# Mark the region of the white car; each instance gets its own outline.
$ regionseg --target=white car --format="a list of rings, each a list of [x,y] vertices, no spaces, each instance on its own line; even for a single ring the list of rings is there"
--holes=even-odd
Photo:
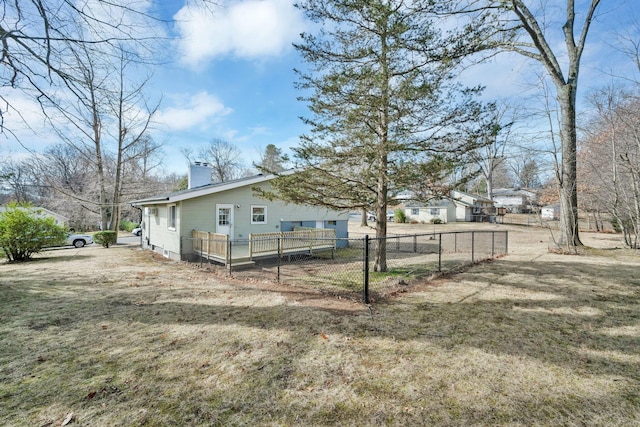
[[[142,228],[138,227],[132,230],[132,234],[136,235],[137,236],[141,236],[142,232]]]
[[[70,234],[67,236],[66,245],[73,246],[77,248],[81,248],[87,245],[94,243],[92,235],[78,234]]]

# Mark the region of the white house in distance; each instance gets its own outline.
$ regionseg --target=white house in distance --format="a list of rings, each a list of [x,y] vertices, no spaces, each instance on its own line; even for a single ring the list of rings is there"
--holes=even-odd
[[[230,241],[243,242],[247,244],[252,233],[271,233],[292,231],[297,228],[333,229],[337,238],[348,237],[348,213],[322,208],[261,199],[254,195],[252,188],[257,187],[267,191],[271,188],[269,182],[277,177],[273,175],[258,175],[226,182],[211,184],[211,168],[205,163],[197,163],[190,166],[187,190],[147,198],[130,202],[133,206],[141,208],[143,213],[142,230],[142,246],[162,254],[166,257],[179,260],[190,250],[182,246],[185,241],[192,238],[194,232],[204,232],[227,236]]]
[[[410,202],[405,205],[404,209],[406,218],[408,222],[415,221],[422,223],[427,223],[435,221],[438,221],[442,223],[449,223],[456,222],[456,211],[454,203],[448,199],[440,199],[438,200],[433,200],[428,203]]]
[[[515,188],[499,188],[492,191],[492,198],[495,203],[496,207],[504,207],[511,213],[525,213],[531,211],[537,204],[537,194],[533,191],[525,189]]]
[[[460,222],[473,222],[492,221],[496,214],[494,204],[492,200],[478,195],[452,190],[449,198],[444,199],[435,199],[428,203],[423,204],[419,203],[408,203],[405,207],[405,213],[408,221],[429,222],[439,219],[441,223]]]
[[[560,216],[560,205],[558,204],[551,204],[553,205],[549,205],[542,207],[541,212],[541,216],[543,219],[550,220],[559,220]]]

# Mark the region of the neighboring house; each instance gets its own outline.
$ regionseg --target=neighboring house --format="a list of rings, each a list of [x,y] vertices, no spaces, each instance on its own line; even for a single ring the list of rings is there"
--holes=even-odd
[[[456,210],[455,205],[450,199],[443,199],[439,200],[433,200],[428,203],[424,204],[413,202],[406,204],[404,210],[408,222],[415,221],[422,223],[427,223],[432,222],[437,219],[444,223],[456,222]]]
[[[451,198],[456,207],[456,221],[461,222],[476,222],[491,221],[495,214],[495,206],[493,200],[487,198],[479,195],[453,190],[451,193]]]
[[[247,245],[251,233],[267,233],[288,232],[298,228],[333,229],[337,238],[346,238],[348,234],[348,213],[322,208],[261,199],[254,195],[254,186],[268,191],[274,175],[258,175],[226,182],[211,184],[211,171],[207,164],[196,163],[189,168],[189,189],[169,194],[133,201],[132,205],[143,209],[142,234],[142,246],[174,259],[181,259],[189,250],[185,242],[193,238],[194,232],[204,232],[227,236],[229,241]]]
[[[45,208],[39,207],[29,207],[28,210],[34,213],[37,217],[46,218],[50,217],[54,219],[56,224],[67,228],[68,222],[68,218],[62,215],[56,213]],[[5,207],[0,206],[0,212],[5,211]]]
[[[493,221],[496,213],[493,201],[481,196],[454,190],[450,194],[450,198],[434,200],[426,204],[414,203],[407,204],[405,208],[405,213],[408,221],[431,222],[437,218],[444,223],[459,222],[472,222]]]
[[[532,211],[535,206],[537,206],[537,194],[530,190],[515,188],[500,188],[492,191],[492,198],[497,208],[498,207],[505,207],[509,213],[526,213]]]
[[[543,219],[550,220],[559,220],[560,216],[560,205],[558,204],[554,204],[552,205],[548,205],[541,208],[541,216]]]

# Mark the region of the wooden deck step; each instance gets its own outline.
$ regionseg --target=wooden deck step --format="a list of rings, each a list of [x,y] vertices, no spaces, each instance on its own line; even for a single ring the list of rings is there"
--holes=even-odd
[[[239,268],[250,267],[255,265],[255,262],[251,260],[248,258],[245,258],[241,259],[233,259],[230,267],[235,270],[235,269]]]

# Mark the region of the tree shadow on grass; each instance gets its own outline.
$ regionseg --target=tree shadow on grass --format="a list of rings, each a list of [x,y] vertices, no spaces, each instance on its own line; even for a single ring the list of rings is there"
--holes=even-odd
[[[73,376],[96,378],[113,376],[113,372],[127,371],[128,378],[116,384],[126,398],[146,392],[180,409],[183,422],[198,415],[203,423],[248,413],[249,418],[267,420],[267,412],[282,422],[320,424],[344,421],[348,424],[420,424],[443,425],[519,423],[556,424],[588,423],[601,416],[595,424],[624,425],[624,421],[638,420],[637,395],[639,388],[640,281],[637,264],[585,264],[578,259],[537,263],[502,260],[472,268],[419,295],[396,298],[376,306],[376,316],[331,312],[283,301],[269,304],[244,299],[246,288],[228,286],[224,289],[181,287],[159,289],[156,285],[107,287],[98,292],[87,282],[87,292],[76,291],[82,281],[73,281],[73,295],[22,295],[30,299],[0,313],[4,321],[12,321],[16,328],[4,331],[5,335],[26,326],[31,329],[29,340],[11,344],[31,372],[48,361],[72,359],[71,372],[62,373],[49,399],[57,398],[55,390],[73,386]],[[464,382],[456,377],[430,380],[424,376],[415,395],[405,390],[413,384],[411,378],[401,385],[376,380],[376,372],[397,369],[412,358],[423,366],[430,366],[430,356],[413,351],[417,347],[458,359],[475,352],[498,357],[497,363],[537,363],[550,372],[568,376],[606,378],[625,384],[614,392],[599,390],[593,396],[546,393],[542,396],[522,393],[503,398],[512,405],[491,407],[468,404],[443,390],[450,384],[459,386]],[[180,400],[191,403],[183,407],[152,387],[171,363],[177,364],[175,375],[225,375],[225,369],[237,369],[239,381],[218,390],[213,386],[206,400],[189,390]],[[317,371],[337,372],[332,381],[342,378],[338,373],[356,358],[363,366],[350,386],[359,403],[345,401],[343,406],[319,400],[304,387],[332,389],[333,384],[316,384],[322,377]],[[338,356],[329,356],[315,368],[302,368],[321,345],[336,346]],[[123,397],[112,402],[103,400],[115,414],[119,405],[130,405]],[[277,406],[284,392],[302,397]],[[9,367],[4,378],[18,378],[21,368]],[[37,377],[29,381],[43,390],[51,386]],[[210,338],[212,345],[203,350],[193,344]],[[37,343],[37,355],[27,352],[32,343]],[[501,371],[508,368],[490,365],[489,370]],[[433,297],[439,292],[449,296],[446,300]],[[233,335],[231,331],[245,331],[247,335]],[[67,336],[74,338],[71,344],[63,344]],[[185,269],[184,281],[194,272]],[[456,295],[456,287],[467,287]],[[79,403],[90,408],[92,401]]]

